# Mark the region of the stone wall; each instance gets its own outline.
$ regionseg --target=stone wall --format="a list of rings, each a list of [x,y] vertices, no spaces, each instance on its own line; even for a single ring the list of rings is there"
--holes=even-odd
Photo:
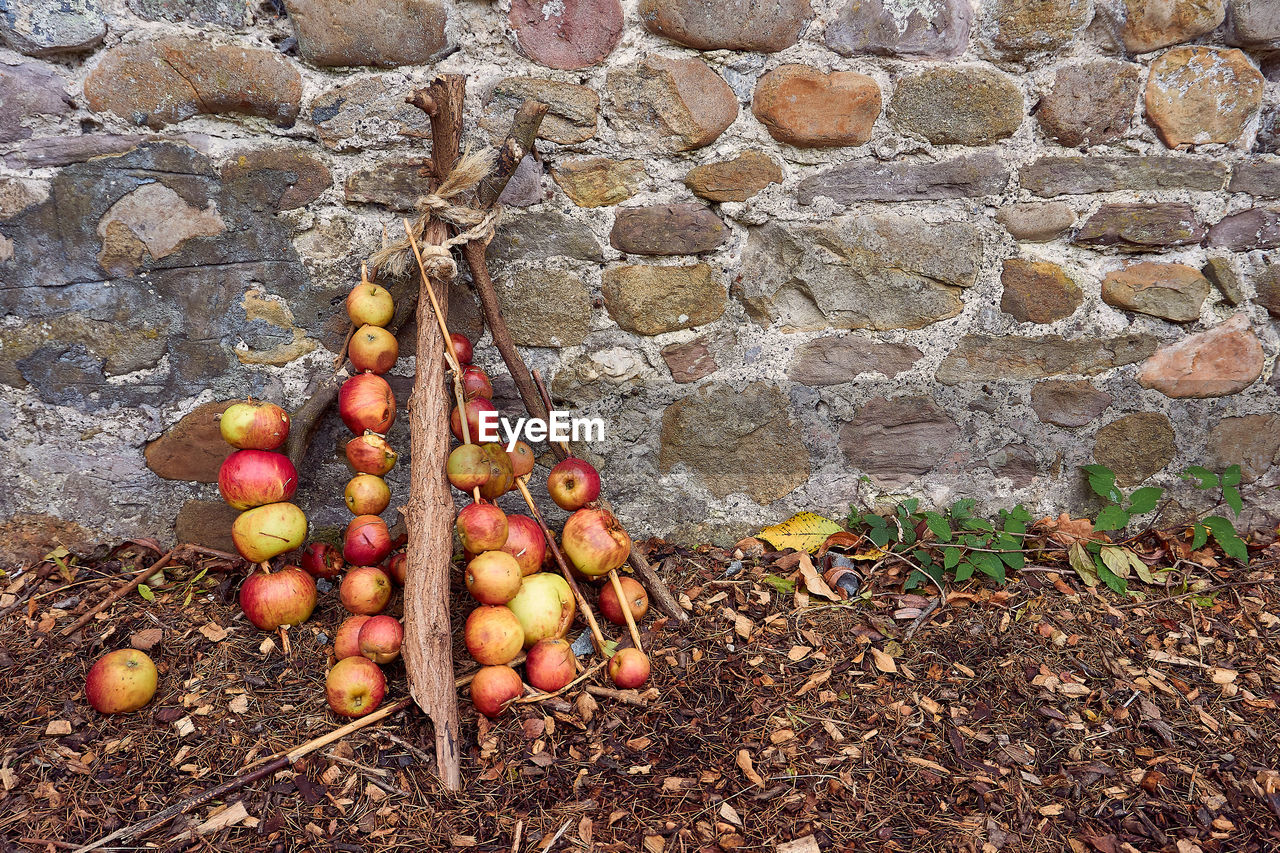
[[[50,533],[71,541],[154,533],[217,541],[230,522],[211,483],[223,450],[216,439],[217,401],[252,394],[295,407],[342,343],[341,301],[365,258],[423,190],[429,146],[425,117],[403,103],[405,92],[443,70],[467,73],[470,143],[493,141],[525,96],[551,103],[538,150],[505,193],[508,216],[489,252],[515,335],[565,406],[608,420],[608,441],[590,448],[622,513],[637,532],[720,541],[803,508],[842,514],[848,505],[913,493],[934,504],[965,496],[1052,512],[1088,509],[1077,466],[1101,460],[1130,484],[1152,480],[1193,506],[1176,474],[1188,465],[1243,463],[1256,520],[1280,508],[1280,375],[1274,364],[1280,341],[1280,5],[1268,0],[565,0],[287,0],[245,6],[231,0],[27,0],[0,6],[0,425],[6,461],[0,479],[1,552]],[[300,499],[320,528],[343,523],[341,427],[333,417],[311,451]],[[479,314],[465,284],[454,295],[455,322],[474,336]],[[411,344],[393,383],[404,400],[413,366]],[[496,369],[497,353],[481,339],[479,361]],[[509,380],[496,383],[510,411],[516,400]],[[390,439],[407,448],[404,417]],[[405,496],[404,465],[391,478]]]

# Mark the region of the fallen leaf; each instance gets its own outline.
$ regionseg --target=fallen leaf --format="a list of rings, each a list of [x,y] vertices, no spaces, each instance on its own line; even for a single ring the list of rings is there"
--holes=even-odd
[[[228,636],[228,632],[221,626],[215,623],[209,622],[198,629],[200,633],[212,642],[219,642],[223,640]]]
[[[775,853],[822,853],[821,849],[813,835],[807,835],[799,838],[777,844],[775,848]]]
[[[737,754],[736,759],[736,764],[748,780],[759,787],[765,787],[763,778],[755,771],[750,754],[747,749],[740,749]]]
[[[727,802],[722,802],[719,812],[719,816],[727,822],[735,826],[742,827],[742,822],[741,818],[735,809]]]
[[[803,552],[815,552],[831,535],[843,530],[839,524],[829,519],[810,512],[802,512],[781,523],[765,528],[756,535],[779,550],[790,548]]]
[[[159,628],[152,628],[139,631],[131,635],[130,640],[130,644],[132,648],[143,651],[149,651],[163,639],[163,630]]]
[[[811,594],[835,601],[841,600],[840,596],[834,592],[818,573],[812,561],[807,554],[803,554],[799,566],[806,588]]]
[[[233,698],[228,705],[228,710],[236,714],[243,714],[247,712],[249,708],[249,698],[247,694],[242,694]]]
[[[643,841],[644,849],[649,853],[663,853],[665,846],[665,840],[662,836],[652,835],[645,835]]]
[[[893,658],[889,655],[873,646],[872,645],[869,649],[876,666],[882,673],[897,673],[897,666]]]

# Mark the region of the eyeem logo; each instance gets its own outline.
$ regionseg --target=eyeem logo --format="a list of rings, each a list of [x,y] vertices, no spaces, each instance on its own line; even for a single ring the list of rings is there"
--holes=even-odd
[[[522,437],[530,442],[604,441],[606,428],[601,418],[578,418],[565,411],[554,410],[549,413],[549,419],[531,418],[520,418],[513,423],[508,419],[499,415],[496,411],[486,410],[479,413],[479,441],[485,443],[502,441],[498,427],[505,436],[507,452],[513,452],[516,444]]]

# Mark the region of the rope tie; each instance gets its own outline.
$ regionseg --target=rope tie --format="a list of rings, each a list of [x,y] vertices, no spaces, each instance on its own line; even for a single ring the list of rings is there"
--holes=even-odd
[[[411,225],[422,254],[425,268],[429,277],[448,282],[456,278],[459,269],[451,253],[452,247],[478,240],[486,245],[493,239],[501,208],[485,210],[458,203],[454,199],[472,190],[492,172],[496,161],[496,151],[486,150],[480,153],[466,152],[435,192],[420,197],[415,204],[420,214]],[[412,248],[406,236],[382,248],[372,256],[370,264],[374,270],[397,278],[409,271],[413,256]],[[424,242],[423,237],[428,223],[433,217],[459,228],[459,233],[439,244]]]

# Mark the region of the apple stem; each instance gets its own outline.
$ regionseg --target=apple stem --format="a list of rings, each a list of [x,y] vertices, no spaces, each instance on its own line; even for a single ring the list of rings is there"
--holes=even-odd
[[[570,587],[579,607],[587,621],[598,652],[603,656],[607,657],[605,652],[606,642],[589,604],[584,597],[569,568],[566,560],[527,487],[528,473],[524,477],[516,478],[516,483],[533,517],[540,527],[564,578]]]
[[[270,574],[271,570],[270,564],[269,560],[267,561],[262,561],[259,565],[264,574]]]
[[[636,648],[643,652],[639,631],[630,608],[630,602],[621,585],[616,569],[611,569],[608,574],[612,586],[617,597],[620,608],[624,616],[631,638]]]

